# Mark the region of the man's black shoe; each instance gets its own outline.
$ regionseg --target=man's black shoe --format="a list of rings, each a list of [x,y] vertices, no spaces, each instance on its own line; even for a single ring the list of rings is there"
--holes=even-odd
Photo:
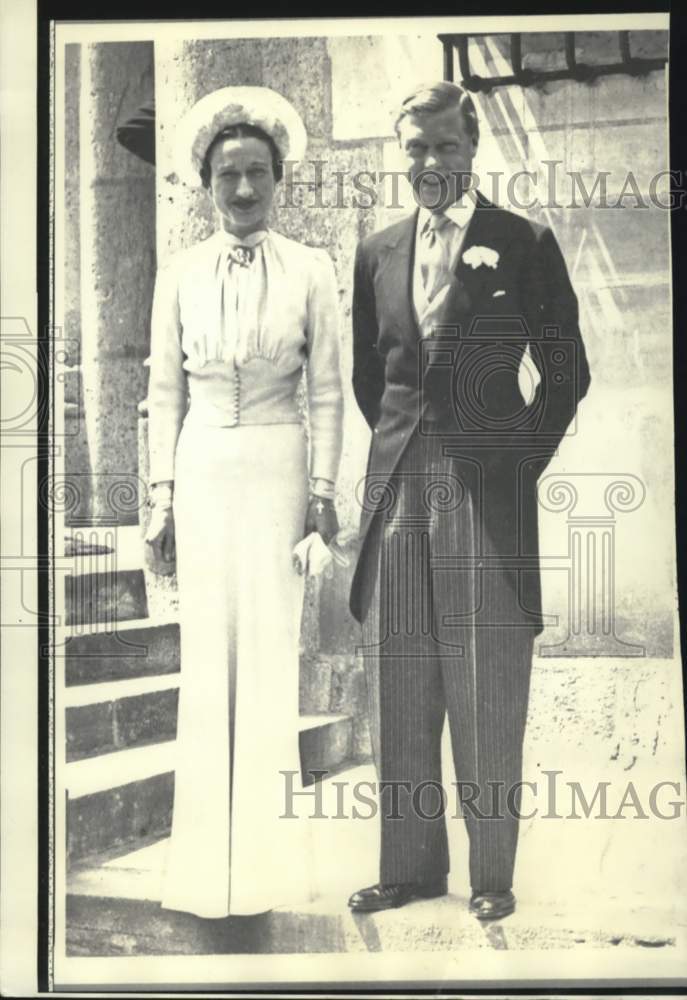
[[[437,881],[426,883],[408,882],[410,883],[378,884],[364,888],[354,893],[347,903],[354,912],[373,912],[400,907],[414,899],[426,899],[439,897],[447,894],[447,880],[445,877]]]
[[[473,891],[469,907],[471,913],[480,920],[496,920],[507,916],[514,912],[516,903],[515,897],[511,891],[499,892],[485,892]]]

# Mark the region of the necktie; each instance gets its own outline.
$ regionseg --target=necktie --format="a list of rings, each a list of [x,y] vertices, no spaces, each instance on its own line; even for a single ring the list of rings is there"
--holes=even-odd
[[[446,228],[450,222],[447,216],[442,213],[430,215],[423,228],[421,234],[421,273],[423,286],[428,302],[432,300],[439,289],[449,281],[450,277],[448,263],[448,249],[446,237]]]

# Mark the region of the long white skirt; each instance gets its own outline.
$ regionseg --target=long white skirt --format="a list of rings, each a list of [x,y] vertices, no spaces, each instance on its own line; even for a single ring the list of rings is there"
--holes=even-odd
[[[308,900],[312,895],[308,871],[309,837],[307,819],[284,818],[289,809],[288,787],[301,791],[298,733],[299,636],[304,582],[292,567],[292,548],[302,538],[307,498],[306,442],[301,424],[249,425],[223,428],[196,426],[187,417],[177,445],[174,507],[180,611],[181,667],[173,820],[161,905],[213,918],[262,912],[279,905]]]

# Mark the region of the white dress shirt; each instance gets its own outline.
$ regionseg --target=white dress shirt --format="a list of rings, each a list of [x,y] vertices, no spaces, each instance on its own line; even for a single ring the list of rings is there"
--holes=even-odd
[[[446,258],[449,269],[453,271],[457,265],[467,229],[474,213],[476,203],[474,197],[464,196],[460,201],[447,208],[443,213],[451,222],[436,232],[436,238],[445,242]],[[418,323],[426,310],[428,303],[421,272],[422,256],[420,252],[421,240],[426,239],[422,234],[425,226],[432,214],[427,208],[419,208],[415,242],[413,278],[413,301]]]

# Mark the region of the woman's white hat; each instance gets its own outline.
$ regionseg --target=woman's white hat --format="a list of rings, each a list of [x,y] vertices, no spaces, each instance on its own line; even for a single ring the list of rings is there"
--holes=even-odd
[[[176,155],[177,173],[180,179],[189,186],[201,186],[200,170],[207,150],[218,133],[226,127],[243,123],[259,127],[273,139],[282,159],[297,161],[303,159],[307,141],[306,131],[302,119],[291,103],[278,93],[266,87],[251,86],[222,88],[207,94],[196,103],[178,124],[176,132]]]

